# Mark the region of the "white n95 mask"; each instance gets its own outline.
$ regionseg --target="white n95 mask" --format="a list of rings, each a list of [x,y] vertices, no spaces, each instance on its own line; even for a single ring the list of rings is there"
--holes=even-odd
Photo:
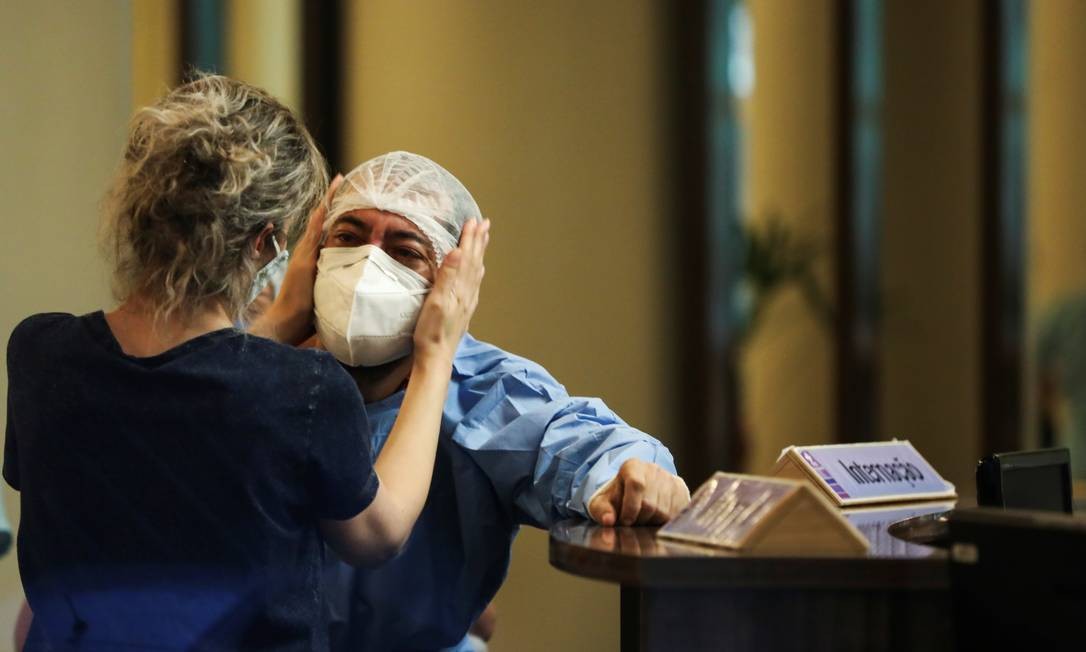
[[[412,350],[414,328],[430,285],[423,277],[395,260],[374,244],[359,247],[339,248],[325,247],[320,254],[314,292],[314,303],[317,332],[324,347],[340,361],[350,366],[375,366],[407,356]]]

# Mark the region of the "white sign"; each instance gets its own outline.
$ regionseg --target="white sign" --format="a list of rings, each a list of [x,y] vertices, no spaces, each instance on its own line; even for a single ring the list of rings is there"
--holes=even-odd
[[[886,442],[811,446],[792,446],[783,451],[773,471],[775,476],[807,479],[817,486],[840,506],[876,503],[952,498],[956,496],[954,485],[943,479],[907,440]]]

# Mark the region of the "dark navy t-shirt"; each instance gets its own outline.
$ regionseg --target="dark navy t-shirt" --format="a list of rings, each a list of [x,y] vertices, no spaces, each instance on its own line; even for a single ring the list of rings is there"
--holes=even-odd
[[[30,317],[14,329],[8,347],[8,414],[3,476],[22,495],[18,547],[21,579],[35,617],[27,649],[134,650],[320,650],[328,646],[321,578],[323,547],[317,520],[352,518],[370,504],[377,490],[364,405],[352,380],[327,352],[294,349],[231,329],[210,332],[154,357],[139,358],[123,354],[101,312],[86,315],[44,314]]]

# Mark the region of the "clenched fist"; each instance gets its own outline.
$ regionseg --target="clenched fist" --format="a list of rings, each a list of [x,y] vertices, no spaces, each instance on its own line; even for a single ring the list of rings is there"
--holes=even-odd
[[[669,520],[690,501],[690,493],[684,481],[656,464],[631,458],[622,465],[617,475],[594,496],[587,507],[590,518],[605,526],[622,525],[661,525]]]

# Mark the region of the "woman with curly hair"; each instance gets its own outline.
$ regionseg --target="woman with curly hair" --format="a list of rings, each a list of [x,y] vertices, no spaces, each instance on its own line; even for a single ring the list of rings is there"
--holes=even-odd
[[[314,650],[328,647],[320,572],[326,543],[352,564],[373,564],[395,555],[409,534],[429,489],[442,406],[451,373],[451,361],[476,304],[489,225],[474,221],[464,229],[459,248],[444,261],[418,317],[413,369],[405,403],[389,441],[374,462],[364,407],[354,383],[329,353],[290,347],[311,334],[313,284],[329,185],[322,158],[302,124],[290,111],[262,90],[222,76],[201,76],[135,114],[119,172],[106,204],[106,241],[114,272],[117,308],[79,316],[57,313],[33,315],[14,329],[8,347],[9,403],[3,476],[22,496],[18,565],[34,618],[25,650],[218,649]],[[301,230],[277,300],[246,333],[234,328],[268,271],[285,263],[287,240]]]

